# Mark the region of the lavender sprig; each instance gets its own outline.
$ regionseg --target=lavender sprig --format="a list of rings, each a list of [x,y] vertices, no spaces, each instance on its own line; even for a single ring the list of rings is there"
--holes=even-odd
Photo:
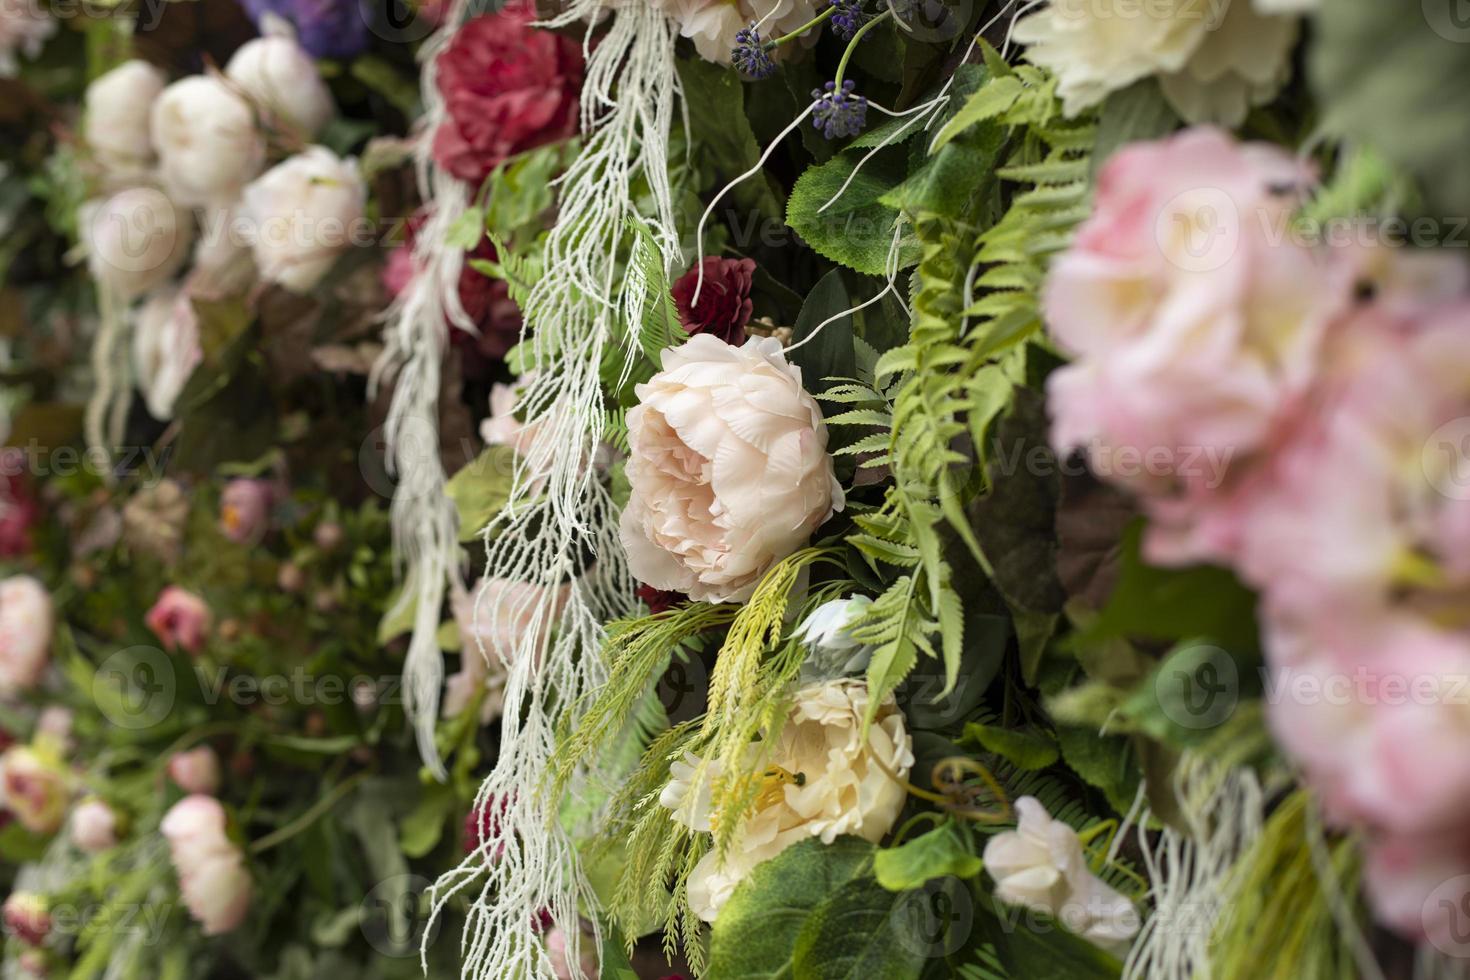
[[[832,26],[835,33],[844,40],[851,40],[864,21],[864,13],[862,9],[862,0],[830,0],[830,4],[835,12],[832,19]]]
[[[752,23],[748,28],[741,29],[735,36],[736,44],[732,51],[732,63],[743,76],[753,80],[761,80],[769,77],[775,72],[775,65],[768,53],[756,25]]]
[[[853,94],[854,82],[850,79],[842,82],[840,87],[833,81],[827,82],[823,89],[812,90],[812,96],[816,103],[813,113],[813,125],[828,139],[858,135],[864,129],[868,104],[863,96]]]

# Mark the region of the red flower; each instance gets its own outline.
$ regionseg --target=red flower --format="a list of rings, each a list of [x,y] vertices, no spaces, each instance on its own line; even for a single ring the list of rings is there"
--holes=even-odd
[[[688,596],[683,593],[674,591],[660,590],[645,584],[640,584],[636,591],[636,595],[645,602],[652,614],[658,614],[688,601]]]
[[[580,47],[574,40],[528,26],[536,19],[533,2],[515,0],[500,11],[467,21],[438,60],[438,87],[445,100],[448,117],[435,134],[433,150],[436,163],[457,177],[478,186],[497,165],[513,155],[572,136],[577,130],[580,91],[584,68]]]
[[[466,818],[464,852],[468,854],[478,851],[492,842],[498,841],[501,831],[500,826],[501,818],[507,807],[507,801],[492,795],[483,806],[473,808]],[[487,858],[498,859],[504,850],[504,843],[500,842],[488,847]]]
[[[28,552],[31,547],[31,529],[39,517],[39,507],[32,493],[26,470],[26,456],[18,450],[9,450],[0,455],[0,558],[15,558]]]
[[[755,264],[752,260],[708,257],[703,260],[704,279],[697,304],[693,300],[699,277],[699,267],[691,268],[672,286],[672,293],[681,323],[691,335],[705,333],[714,335],[735,346],[743,345],[747,339],[744,328],[751,318],[752,308],[750,293]]]
[[[471,381],[484,380],[490,376],[494,362],[498,362],[519,341],[522,319],[519,308],[509,295],[509,287],[506,281],[489,277],[469,265],[473,259],[496,261],[499,256],[487,237],[483,237],[475,249],[466,254],[459,281],[459,299],[467,314],[481,332],[477,337],[457,328],[450,331],[450,343],[460,351],[463,375]],[[416,274],[412,254],[415,233],[422,224],[422,217],[408,222],[404,243],[393,250],[383,268],[382,281],[389,294],[396,296],[406,288]]]

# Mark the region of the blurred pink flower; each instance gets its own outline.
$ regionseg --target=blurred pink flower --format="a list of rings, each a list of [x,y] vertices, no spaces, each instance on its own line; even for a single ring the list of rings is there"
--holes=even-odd
[[[179,876],[181,893],[192,917],[201,924],[206,937],[233,931],[243,920],[248,911],[252,890],[252,882],[241,852],[225,834],[226,816],[221,804],[210,796],[192,795],[175,804],[164,817],[159,828],[169,843],[173,862]]]
[[[212,795],[218,792],[221,784],[221,768],[217,754],[209,746],[199,746],[191,750],[176,753],[168,760],[167,771],[170,778],[188,794]]]
[[[197,653],[205,643],[211,622],[210,608],[201,597],[180,587],[171,585],[165,588],[145,617],[145,622],[169,650],[183,649],[192,654]]]
[[[236,543],[243,543],[256,540],[268,530],[270,522],[270,512],[276,497],[275,487],[270,481],[262,479],[238,478],[230,481],[222,491],[220,517],[221,529],[225,536]]]

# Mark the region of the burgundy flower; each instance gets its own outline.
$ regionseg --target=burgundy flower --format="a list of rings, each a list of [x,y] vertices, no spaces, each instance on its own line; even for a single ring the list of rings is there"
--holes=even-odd
[[[467,253],[459,281],[459,298],[467,314],[480,331],[478,336],[456,329],[450,331],[450,341],[460,353],[464,377],[474,382],[490,377],[492,367],[518,342],[522,323],[521,311],[509,294],[509,287],[506,281],[489,277],[469,265],[471,260],[497,261],[498,254],[486,236],[473,250]],[[382,272],[382,281],[389,294],[396,296],[406,288],[416,274],[412,256],[415,233],[422,224],[422,218],[416,218],[408,223],[404,242],[390,254]]]
[[[577,131],[580,90],[584,68],[580,47],[574,40],[529,26],[536,18],[534,3],[516,0],[498,12],[484,15],[467,22],[438,60],[438,87],[445,100],[448,119],[435,132],[433,150],[436,163],[456,176],[477,186],[506,158],[569,137]]]
[[[0,557],[13,558],[27,553],[31,547],[31,529],[40,516],[39,506],[32,492],[27,475],[25,455],[17,449],[0,454]]]
[[[744,328],[751,318],[752,308],[750,293],[755,264],[752,260],[708,257],[703,260],[704,277],[697,304],[694,299],[699,277],[699,267],[691,268],[672,286],[672,293],[681,323],[691,335],[704,333],[716,336],[735,346],[743,345],[747,339]]]
[[[658,614],[688,601],[688,596],[683,593],[674,591],[660,590],[645,584],[640,584],[636,591],[637,596],[649,607],[651,613]]]
[[[474,853],[482,848],[486,841],[492,841],[500,837],[500,819],[506,808],[506,800],[497,800],[493,795],[484,805],[473,809],[466,817],[464,850],[466,854]],[[498,858],[504,849],[503,841],[492,848],[489,857]]]

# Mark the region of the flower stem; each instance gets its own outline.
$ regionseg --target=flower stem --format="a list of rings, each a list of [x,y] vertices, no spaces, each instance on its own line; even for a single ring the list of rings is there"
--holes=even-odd
[[[764,42],[762,46],[763,50],[770,51],[782,44],[786,43],[799,37],[831,18],[836,13],[836,7],[829,5],[826,10],[801,27],[781,37]]]
[[[309,809],[296,819],[268,835],[257,840],[250,845],[250,852],[254,855],[258,855],[288,840],[309,828],[315,821],[328,812],[370,774],[370,770],[364,770],[340,783]]]
[[[839,62],[834,79],[834,88],[840,92],[845,71],[851,57],[864,35],[886,19],[892,16],[892,8],[890,7],[858,29],[855,33],[844,52]]]

